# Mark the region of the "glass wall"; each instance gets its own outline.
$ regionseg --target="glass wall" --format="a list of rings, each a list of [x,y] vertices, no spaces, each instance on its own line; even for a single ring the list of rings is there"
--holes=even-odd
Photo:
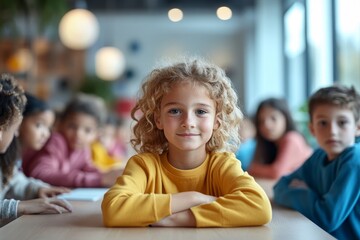
[[[335,0],[335,29],[337,56],[336,62],[337,72],[336,80],[343,84],[348,85],[353,85],[360,92],[360,16],[359,12],[360,6],[360,0]]]
[[[286,95],[295,117],[300,126],[300,130],[307,135],[307,99],[312,93],[322,87],[329,86],[336,82],[343,85],[354,86],[360,93],[360,16],[359,12],[360,6],[360,0],[283,0],[283,47],[285,67],[284,68],[284,73],[286,84]]]
[[[334,73],[336,69],[334,69],[334,48],[333,27],[332,0],[315,0],[317,1],[307,0],[306,5],[307,19],[307,31],[308,61],[308,75],[309,79],[308,92],[309,95],[318,89],[333,84],[334,80]]]
[[[284,21],[284,41],[285,75],[286,92],[289,105],[292,109],[298,109],[302,105],[306,98],[307,79],[306,50],[305,7],[303,1],[293,1],[285,10],[283,21]]]

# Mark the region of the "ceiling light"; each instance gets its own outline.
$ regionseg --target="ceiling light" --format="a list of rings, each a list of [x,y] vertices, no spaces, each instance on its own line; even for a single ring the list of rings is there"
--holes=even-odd
[[[227,20],[231,19],[232,15],[232,10],[229,8],[225,6],[218,8],[216,13],[218,18],[222,20]]]
[[[173,8],[168,11],[168,15],[169,19],[173,22],[178,22],[182,20],[183,18],[183,14],[182,10],[177,8]]]
[[[118,79],[123,73],[125,69],[125,59],[123,53],[118,49],[114,47],[104,47],[100,49],[99,49],[95,57],[95,67],[96,73],[98,77],[104,80],[112,81]]]
[[[75,9],[66,13],[63,17],[60,22],[59,29],[59,35],[62,42],[65,46],[72,49],[79,50],[85,49],[89,47],[97,40],[99,32],[99,25],[97,20],[94,14],[89,11],[85,9]]]

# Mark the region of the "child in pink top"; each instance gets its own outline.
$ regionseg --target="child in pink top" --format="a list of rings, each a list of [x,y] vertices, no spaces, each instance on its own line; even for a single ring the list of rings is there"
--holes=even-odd
[[[52,185],[70,187],[103,187],[112,185],[119,174],[118,170],[113,170],[108,172],[102,173],[93,166],[91,156],[90,145],[96,138],[98,133],[98,129],[104,121],[106,114],[104,111],[105,107],[103,102],[99,97],[82,94],[75,97],[66,107],[59,119],[57,132],[52,133],[51,137],[42,149],[38,151],[31,151],[23,152],[23,167],[25,174],[42,180]]]
[[[288,174],[298,168],[311,155],[312,150],[300,133],[296,131],[296,127],[291,115],[286,100],[274,98],[270,98],[261,102],[258,107],[255,118],[255,124],[257,131],[256,138],[257,144],[253,160],[249,168],[249,173],[255,177],[277,179],[282,176]]]
[[[67,201],[59,199],[53,196],[67,191],[66,189],[51,187],[37,180],[25,177],[18,169],[15,165],[18,155],[18,145],[15,136],[17,136],[19,127],[23,119],[23,112],[27,103],[26,97],[22,88],[10,74],[0,74],[0,100],[1,104],[0,109],[0,196],[0,226],[24,214],[60,213],[72,211],[72,207]]]

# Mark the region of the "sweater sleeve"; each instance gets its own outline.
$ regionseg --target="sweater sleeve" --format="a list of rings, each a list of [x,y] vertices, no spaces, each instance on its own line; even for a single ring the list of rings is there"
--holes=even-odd
[[[250,166],[250,174],[251,174],[257,177],[269,178],[276,179],[293,171],[304,163],[305,160],[310,156],[312,152],[311,148],[307,145],[305,141],[301,135],[295,132],[288,132],[281,140],[279,144],[276,158],[272,164],[265,164],[255,163]]]
[[[31,163],[29,163],[27,171],[31,177],[40,179],[45,182],[55,186],[74,187],[101,187],[101,173],[93,167],[89,167],[85,159],[77,158],[79,159],[71,159],[66,154],[64,143],[53,138],[31,159]]]
[[[40,188],[44,187],[48,187],[49,185],[37,179],[31,178],[26,177],[24,174],[15,167],[14,166],[13,175],[9,182],[9,189],[6,195],[6,197],[11,198],[13,198],[21,200],[33,199],[38,197],[38,193]]]
[[[149,171],[143,162],[143,160],[135,156],[129,160],[122,176],[118,178],[116,183],[104,196],[102,207],[103,221],[105,225],[109,227],[134,226],[148,226],[153,223],[158,221],[171,214],[170,205],[171,194],[156,194],[152,193],[146,194],[145,192],[147,184]]]
[[[4,200],[0,200],[0,220],[10,219],[14,219],[17,218],[17,211],[18,205],[20,201],[12,199],[2,199]]]
[[[193,207],[191,210],[195,217],[196,221],[197,227],[229,227],[250,226],[254,226],[266,224],[271,220],[272,216],[271,204],[265,192],[247,172],[243,172],[237,160],[233,159],[227,159],[221,167],[214,172],[214,183],[222,191],[221,196],[215,201],[209,204],[205,204]]]
[[[295,178],[303,180],[307,179],[307,175],[316,166],[310,162],[306,162],[302,167],[292,174],[286,177],[283,177],[274,187],[274,201],[279,204],[292,208],[300,212],[325,230],[331,232],[338,228],[345,220],[349,215],[360,198],[360,184],[358,180],[358,174],[360,171],[360,165],[350,161],[348,161],[342,165],[334,181],[327,192],[321,194],[310,188],[293,188],[288,185]],[[311,184],[320,184],[319,182]],[[315,160],[320,161],[320,159],[313,159]]]

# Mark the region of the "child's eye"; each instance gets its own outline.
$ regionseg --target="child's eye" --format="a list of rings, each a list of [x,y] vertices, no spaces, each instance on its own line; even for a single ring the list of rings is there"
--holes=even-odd
[[[341,120],[338,122],[339,126],[343,126],[347,124],[349,122],[346,120]]]
[[[207,113],[208,112],[202,109],[199,109],[195,111],[197,115],[203,115]]]
[[[325,121],[318,121],[318,125],[322,127],[326,126],[327,124],[327,122]]]
[[[87,127],[84,129],[85,133],[89,134],[93,132],[93,130],[94,129]]]
[[[172,115],[177,115],[181,113],[182,112],[178,109],[171,109],[167,112]]]
[[[77,126],[74,124],[70,123],[66,126],[68,129],[75,130],[77,129]]]

